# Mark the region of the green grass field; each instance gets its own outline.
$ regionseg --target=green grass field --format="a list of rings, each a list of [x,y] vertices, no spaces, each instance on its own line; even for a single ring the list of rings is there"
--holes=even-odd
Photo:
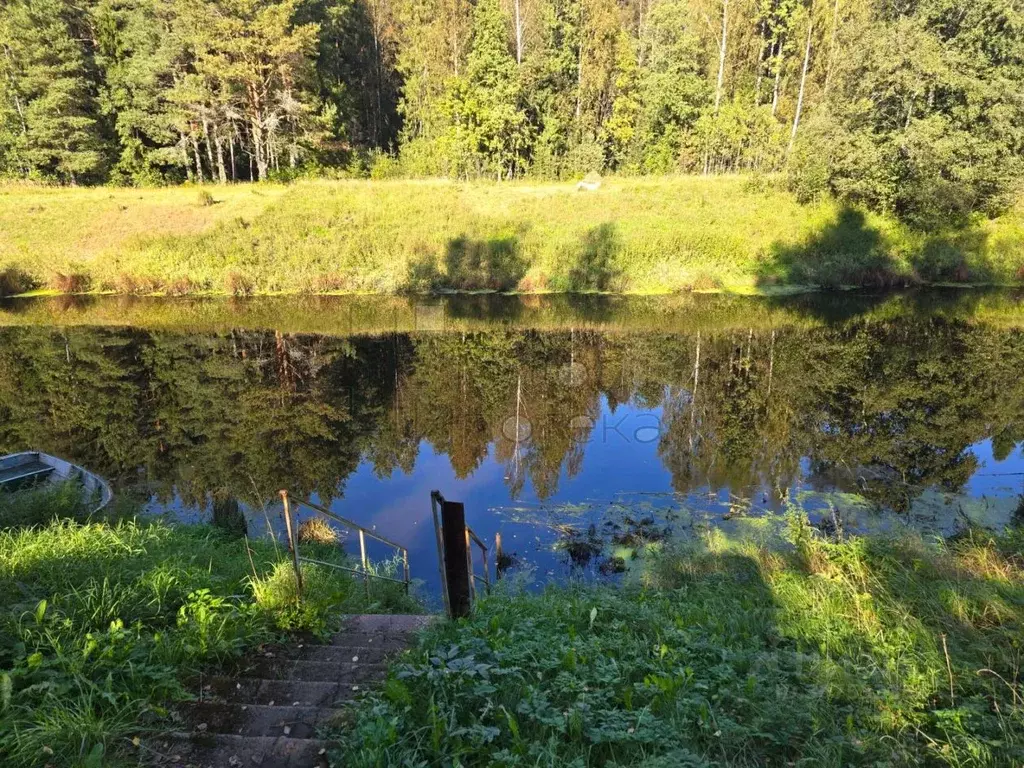
[[[1024,620],[1024,540],[1021,529],[999,537],[975,531],[953,542],[925,541],[911,533],[828,542],[793,515],[786,549],[767,545],[761,531],[730,541],[714,530],[695,541],[644,555],[650,562],[623,588],[604,586],[552,587],[540,594],[505,589],[481,602],[470,619],[437,627],[405,662],[394,667],[382,691],[361,702],[352,725],[338,732],[340,764],[354,768],[417,765],[692,768],[716,766],[1020,766],[1024,760],[1024,687],[1021,680]]]
[[[290,632],[325,634],[338,624],[341,612],[418,612],[418,605],[398,587],[376,582],[370,596],[352,576],[322,566],[303,566],[308,594],[301,604],[296,601],[294,574],[287,550],[265,538],[245,539],[213,525],[179,526],[156,520],[130,519],[131,502],[118,502],[119,509],[102,520],[87,520],[80,491],[68,485],[16,494],[0,493],[0,764],[13,767],[46,765],[92,768],[145,763],[134,737],[156,735],[176,728],[171,712],[175,702],[195,697],[196,686],[189,680],[204,671],[230,663],[261,644],[278,642]],[[307,544],[318,558],[341,562],[344,556],[336,546]]]
[[[1024,206],[965,231],[915,233],[890,218],[824,202],[803,206],[775,184],[742,177],[679,177],[655,179],[608,179],[597,192],[578,192],[572,184],[484,183],[463,184],[444,181],[318,181],[285,186],[249,185],[149,189],[0,187],[0,294],[43,289],[67,293],[108,291],[139,294],[390,293],[444,289],[664,293],[694,290],[773,291],[788,287],[886,286],[920,282],[1013,283],[1024,280]]]

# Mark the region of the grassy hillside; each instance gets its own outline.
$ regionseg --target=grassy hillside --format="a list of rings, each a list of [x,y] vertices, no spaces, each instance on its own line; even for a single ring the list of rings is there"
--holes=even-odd
[[[789,194],[740,177],[682,178],[609,180],[596,192],[577,192],[572,184],[459,184],[442,181],[373,181],[305,182],[288,187],[242,185],[227,187],[152,189],[51,189],[11,186],[0,189],[0,292],[13,293],[39,287],[66,292],[168,293],[387,292],[459,289],[471,290],[668,292],[719,289],[749,291],[791,286],[889,285],[918,282],[1001,283],[1024,281],[1024,207],[964,232],[914,233],[892,219],[826,202],[802,206]]]

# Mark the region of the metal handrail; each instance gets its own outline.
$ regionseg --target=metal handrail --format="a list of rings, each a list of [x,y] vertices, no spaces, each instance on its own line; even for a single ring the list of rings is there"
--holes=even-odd
[[[490,594],[490,581],[489,576],[488,553],[489,549],[479,537],[467,525],[466,530],[467,552],[467,563],[471,577],[470,582],[471,593],[474,600],[476,599],[476,590],[475,581],[482,581],[485,585],[485,593]],[[473,563],[471,542],[476,544],[482,550],[483,570],[484,574],[482,578],[475,573]]]
[[[353,521],[336,514],[327,509],[308,500],[298,498],[291,499],[287,490],[283,489],[279,492],[282,498],[289,548],[292,552],[299,596],[301,596],[303,586],[299,562],[306,562],[326,566],[356,574],[362,574],[368,598],[370,593],[370,577],[404,585],[406,594],[409,593],[411,580],[408,553],[407,548]],[[305,507],[317,513],[358,531],[362,571],[337,564],[304,557],[299,554],[297,527],[293,524],[291,505],[292,500],[299,507]],[[403,579],[398,579],[369,572],[369,563],[366,552],[366,537],[376,540],[401,552],[403,561]]]

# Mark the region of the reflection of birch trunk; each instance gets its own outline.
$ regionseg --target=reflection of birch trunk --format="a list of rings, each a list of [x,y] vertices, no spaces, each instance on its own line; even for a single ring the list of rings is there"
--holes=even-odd
[[[392,342],[394,373],[394,388],[395,394],[394,399],[395,409],[395,423],[396,435],[400,435],[400,419],[402,402],[401,401],[402,393],[399,372],[399,364],[398,333],[392,334]]]
[[[514,477],[518,479],[520,471],[520,461],[521,457],[520,450],[520,439],[521,433],[520,429],[521,395],[522,376],[519,372],[517,383],[516,404],[515,431],[515,443],[513,460],[514,472]]]
[[[767,391],[767,397],[771,398],[773,373],[774,351],[776,332],[774,329],[772,330],[769,357],[768,382]]]
[[[275,330],[275,351],[280,387],[282,394],[282,406],[284,402],[283,392],[292,390],[292,380],[289,362],[289,354],[287,340],[283,333],[279,330]]]
[[[701,336],[698,330],[695,358],[690,408],[691,421],[689,438],[691,454],[694,450],[694,438],[695,428],[697,395],[698,391],[700,362],[701,344]]]

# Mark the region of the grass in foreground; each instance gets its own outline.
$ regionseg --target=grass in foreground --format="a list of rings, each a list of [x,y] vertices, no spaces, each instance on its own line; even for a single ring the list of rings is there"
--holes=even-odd
[[[341,572],[315,566],[306,566],[307,600],[297,605],[290,562],[271,542],[231,537],[218,528],[173,526],[160,522],[96,523],[56,520],[0,533],[0,762],[5,766],[94,766],[118,764],[121,755],[134,757],[133,736],[174,729],[168,710],[174,701],[191,697],[185,681],[210,665],[228,664],[252,647],[277,640],[287,631],[326,632],[342,612],[417,612],[417,607],[399,591],[381,582],[368,600],[362,585]],[[339,558],[337,548],[306,544],[318,559]],[[16,520],[23,524],[30,516],[22,509]]]
[[[908,535],[896,541],[857,538],[834,544],[812,538],[805,525],[794,526],[793,546],[785,554],[752,542],[730,545],[711,535],[702,547],[665,550],[630,588],[552,588],[541,594],[501,593],[482,601],[472,619],[433,630],[407,662],[395,668],[382,692],[363,701],[354,714],[354,727],[339,734],[345,766],[634,766],[676,768],[683,766],[906,765],[1017,766],[1024,762],[1024,535],[1019,531],[1000,537],[973,534],[953,544],[930,544]]]
[[[774,184],[741,177],[679,177],[658,179],[610,179],[596,192],[580,193],[571,184],[460,184],[442,181],[362,181],[306,182],[287,187],[244,185],[206,188],[214,204],[194,188],[143,190],[42,189],[11,186],[0,188],[0,292],[15,293],[36,286],[64,292],[107,291],[132,294],[397,292],[445,289],[547,291],[675,292],[689,290],[776,290],[781,286],[899,285],[920,282],[1018,282],[1024,280],[1024,211],[1020,207],[995,221],[980,222],[970,229],[926,234],[910,230],[891,218],[842,207],[828,201],[804,206]]]

